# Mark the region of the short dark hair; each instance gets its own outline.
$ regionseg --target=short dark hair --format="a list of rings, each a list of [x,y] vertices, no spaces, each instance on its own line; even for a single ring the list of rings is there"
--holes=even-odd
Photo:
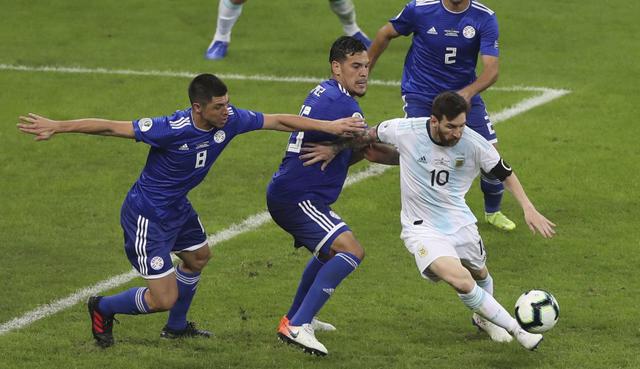
[[[469,109],[469,106],[465,99],[454,91],[446,91],[439,94],[434,100],[432,106],[432,113],[439,121],[446,117],[450,121],[462,113],[467,113]]]
[[[227,86],[219,78],[212,74],[200,74],[193,79],[189,85],[188,92],[191,103],[199,103],[205,105],[214,97],[219,97],[224,96],[227,92]]]
[[[348,56],[367,50],[366,46],[359,40],[353,37],[349,36],[341,36],[334,42],[331,48],[329,58],[329,63],[332,63],[333,61],[342,62],[347,59]]]

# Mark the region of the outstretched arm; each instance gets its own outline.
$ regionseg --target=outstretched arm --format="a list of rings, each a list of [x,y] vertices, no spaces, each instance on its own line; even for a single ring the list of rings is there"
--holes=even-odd
[[[335,135],[342,135],[352,133],[363,133],[365,124],[362,118],[353,118],[355,117],[344,118],[332,121],[326,121],[313,119],[296,115],[284,114],[264,114],[264,120],[263,129],[283,131],[287,132],[298,131],[319,131]]]
[[[345,149],[352,149],[360,155],[364,155],[367,160],[378,163],[390,165],[395,165],[399,164],[399,155],[396,149],[392,146],[378,142],[377,131],[377,126],[365,129],[364,133],[358,134],[354,137],[346,138],[342,138],[332,143],[327,142],[321,143],[309,143],[302,147],[301,151],[305,153],[298,158],[304,161],[304,166],[309,166],[322,161],[321,170],[324,170],[338,153]]]
[[[497,81],[499,72],[499,61],[498,57],[486,55],[483,55],[481,59],[483,64],[483,69],[479,77],[474,82],[458,91],[457,92],[468,102],[470,102],[471,98],[477,94],[485,90],[491,86]]]
[[[521,206],[524,212],[525,221],[534,235],[538,231],[544,238],[552,238],[556,231],[554,230],[555,224],[550,221],[536,210],[534,206],[528,198],[522,186],[515,173],[511,173],[503,182],[505,186],[514,196]]]
[[[378,31],[374,40],[367,52],[370,60],[369,69],[370,73],[372,71],[379,57],[383,53],[390,43],[392,39],[396,38],[400,35],[395,29],[391,23],[387,23],[382,27]]]
[[[18,129],[24,133],[35,135],[35,141],[49,140],[54,134],[63,133],[81,133],[108,136],[112,136],[131,139],[135,138],[133,127],[131,121],[116,121],[92,118],[73,120],[59,121],[53,120],[31,113],[26,116],[19,116],[20,123],[17,125]]]

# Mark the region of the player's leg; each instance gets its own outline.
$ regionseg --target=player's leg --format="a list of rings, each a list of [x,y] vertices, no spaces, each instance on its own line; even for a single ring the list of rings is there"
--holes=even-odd
[[[487,333],[493,341],[500,342],[508,342],[512,341],[512,336],[504,329],[496,325],[474,312],[472,315],[472,324],[476,326]],[[473,279],[476,281],[477,285],[490,295],[493,295],[494,288],[493,287],[493,279],[485,266],[477,270],[467,265],[466,266],[463,260],[463,265],[468,269],[471,274]]]
[[[242,6],[247,0],[219,0],[217,23],[216,32],[212,41],[205,53],[205,58],[212,60],[221,59],[226,56],[229,43],[230,43],[231,33],[233,27],[240,16],[242,11]]]
[[[317,281],[327,265],[327,256],[331,251],[331,246],[337,238],[349,231],[348,227],[327,205],[309,200],[302,201],[296,204],[280,203],[268,199],[267,204],[271,216],[278,225],[293,236],[296,247],[306,246],[314,255],[306,267],[300,282],[293,302],[287,316],[283,317],[278,328],[278,337],[286,342],[295,344],[302,347],[306,351],[325,356],[328,350],[315,337],[315,330],[319,328],[332,328],[332,326],[318,324],[314,317],[318,310],[313,308],[310,297],[318,287]],[[304,311],[304,319],[300,316]],[[293,325],[292,321],[299,325]]]
[[[165,243],[166,234],[159,225],[140,214],[125,203],[121,213],[121,223],[124,232],[125,250],[130,262],[133,266],[147,282],[147,287],[135,287],[112,296],[93,296],[89,298],[88,305],[89,314],[92,321],[92,333],[98,345],[105,347],[113,344],[112,326],[115,314],[121,314],[134,315],[151,313],[170,309],[176,301],[178,294],[173,267],[170,256],[170,246]]]
[[[364,44],[366,48],[370,48],[371,42],[367,35],[358,27],[356,20],[356,15],[355,6],[351,0],[329,0],[329,4],[332,11],[336,14],[343,26],[344,31],[346,35],[351,36],[359,40]]]
[[[330,247],[331,253],[323,253],[319,255],[320,259],[327,260],[318,272],[303,301],[295,315],[290,320],[291,325],[297,326],[311,322],[312,318],[317,315],[322,307],[334,292],[334,291],[343,280],[354,271],[364,258],[364,250],[351,231],[344,231],[333,242]]]
[[[198,337],[209,337],[213,335],[209,331],[197,329],[195,323],[187,321],[187,315],[197,289],[202,270],[208,263],[211,254],[208,245],[206,233],[195,210],[191,208],[187,219],[182,225],[174,246],[173,250],[181,260],[175,271],[178,291],[178,299],[169,312],[168,320],[161,333],[161,337],[165,338]]]
[[[481,288],[490,295],[493,295],[493,280],[485,264],[487,256],[482,240],[475,224],[463,228],[454,236],[457,240],[456,245],[456,251],[460,258],[463,266],[470,272],[472,277]],[[480,329],[486,332],[494,342],[508,342],[512,341],[512,336],[504,329],[492,323],[475,312],[472,315],[472,323]]]
[[[501,211],[501,206],[504,190],[504,184],[490,173],[482,171],[481,174],[480,186],[484,196],[485,220],[489,223],[500,229],[507,231],[511,231],[516,227],[515,223],[505,216]],[[480,134],[497,148],[497,137],[483,101],[479,97],[473,99],[470,111],[467,118],[469,128]]]
[[[503,328],[509,332],[526,348],[530,350],[535,349],[542,340],[542,335],[529,333],[525,331],[519,326],[517,322],[493,296],[487,293],[481,288],[477,284],[473,279],[470,272],[462,266],[459,259],[452,257],[445,256],[437,259],[429,265],[429,271],[441,279],[445,281],[455,289],[463,303],[471,310],[498,326]]]

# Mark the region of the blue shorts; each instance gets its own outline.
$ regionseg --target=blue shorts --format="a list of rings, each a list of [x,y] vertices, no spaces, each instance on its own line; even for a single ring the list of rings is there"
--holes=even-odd
[[[307,200],[297,203],[281,203],[267,199],[267,203],[269,212],[274,221],[284,230],[293,236],[294,240],[294,247],[298,248],[303,246],[316,255],[321,254],[329,254],[329,250],[334,240],[342,233],[350,230],[347,224],[343,222],[339,216],[326,204],[312,200]]]
[[[190,204],[186,206],[180,216],[174,219],[158,221],[150,219],[140,212],[134,204],[124,201],[121,211],[121,225],[124,232],[124,243],[125,251],[130,262],[144,279],[155,279],[163,277],[174,271],[170,252],[193,251],[207,245],[207,236],[196,212]]]
[[[497,137],[491,122],[484,103],[480,96],[476,95],[471,101],[471,108],[467,118],[467,126],[481,135],[488,141],[493,144],[498,142]],[[421,117],[428,117],[431,115],[432,99],[427,96],[415,94],[407,94],[402,97],[405,104],[403,108],[406,118]]]

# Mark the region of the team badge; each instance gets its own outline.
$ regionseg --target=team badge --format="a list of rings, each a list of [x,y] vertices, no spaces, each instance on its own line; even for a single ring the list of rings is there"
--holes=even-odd
[[[354,112],[352,115],[352,117],[363,119],[363,117],[361,113],[359,112]]]
[[[138,125],[141,132],[146,132],[150,130],[152,128],[153,122],[151,118],[143,118],[138,121]]]
[[[428,253],[426,249],[423,247],[421,247],[418,251],[418,255],[421,257],[425,257]]]
[[[225,140],[226,136],[225,132],[221,130],[218,130],[214,135],[214,141],[217,143],[221,143]]]
[[[332,211],[329,212],[329,213],[333,218],[337,219],[341,219],[341,217],[339,215]]]
[[[476,30],[471,26],[466,26],[463,30],[463,36],[468,39],[470,39],[474,37],[476,33]]]
[[[156,256],[152,258],[150,262],[150,265],[153,270],[160,270],[164,265],[164,261],[161,257],[157,256]]]
[[[455,158],[455,167],[462,167],[464,164],[465,160],[464,156],[460,156]]]

